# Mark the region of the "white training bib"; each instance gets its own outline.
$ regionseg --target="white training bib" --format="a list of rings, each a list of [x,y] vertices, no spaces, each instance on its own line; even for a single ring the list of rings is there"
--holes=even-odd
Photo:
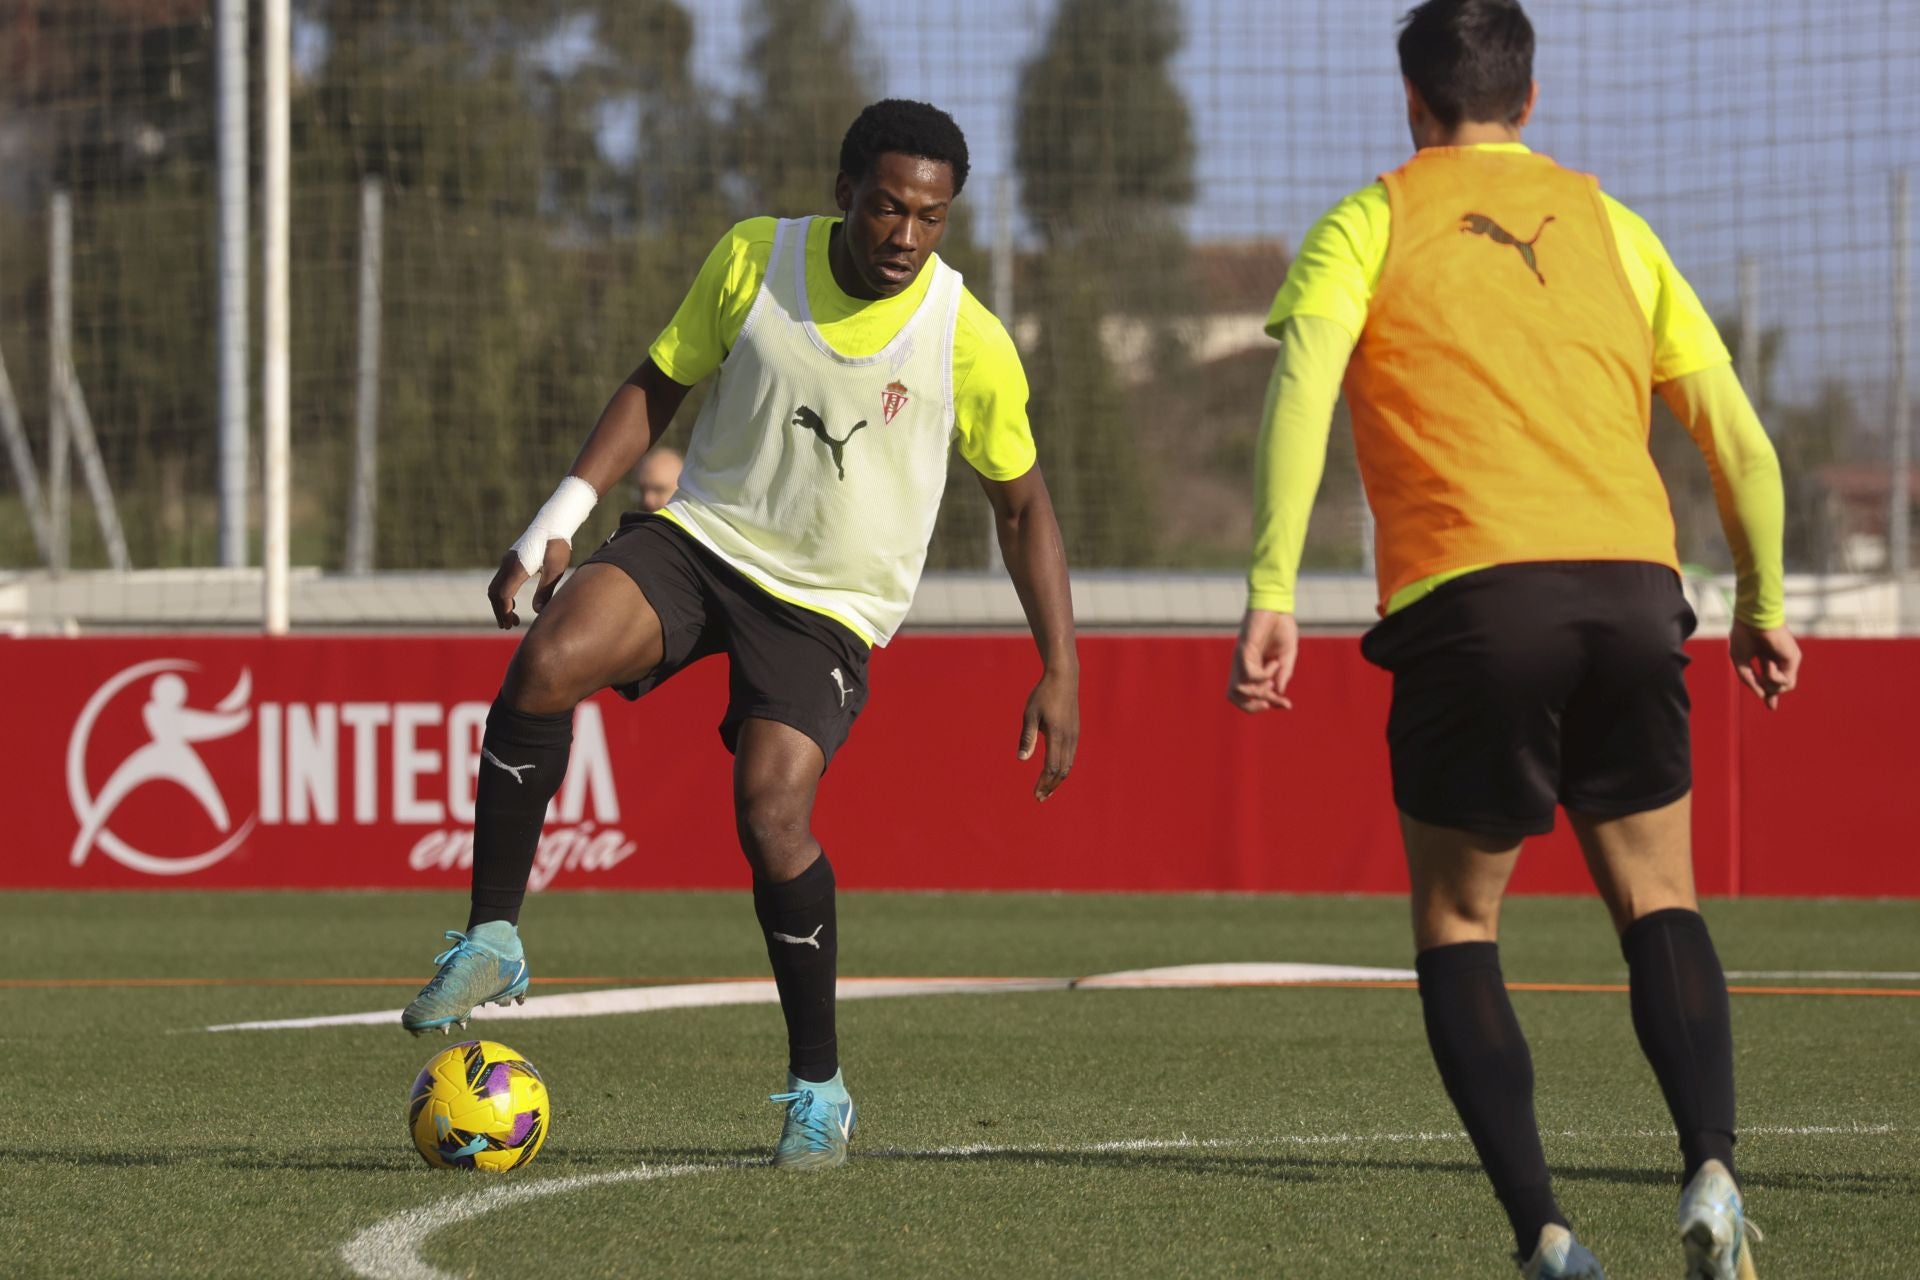
[[[918,307],[885,348],[871,356],[849,357],[834,350],[813,323],[806,289],[808,219],[780,220],[762,287],[695,426],[676,496],[663,512],[725,561],[775,596],[834,615],[874,644],[886,644],[904,619],[921,575],[947,476],[947,461],[955,427],[952,375],[955,326],[962,293],[962,277],[935,257],[928,269],[935,273]]]

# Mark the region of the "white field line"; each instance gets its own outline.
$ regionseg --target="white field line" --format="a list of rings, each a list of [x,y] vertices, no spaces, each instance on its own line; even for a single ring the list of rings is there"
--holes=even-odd
[[[475,1008],[473,1021],[527,1020],[549,1018],[589,1017],[691,1008],[778,1003],[778,994],[773,980],[761,980],[607,989],[528,998],[523,1005]],[[839,1000],[954,994],[1057,991],[1068,990],[1071,980],[1046,978],[840,978],[837,989]],[[399,1022],[400,1009],[359,1013],[212,1025],[204,1029],[211,1032],[296,1029],[356,1025],[390,1025]]]
[[[1194,964],[1099,974],[1076,978],[896,978],[850,977],[839,979],[838,995],[841,1000],[931,995],[1082,990],[1202,989],[1264,987],[1325,983],[1379,983],[1412,981],[1417,976],[1413,970],[1288,962]],[[771,979],[592,990],[532,998],[519,1006],[475,1008],[472,1019],[482,1021],[604,1016],[688,1008],[777,1003],[777,992]],[[222,1024],[204,1028],[213,1032],[302,1029],[356,1025],[389,1025],[398,1020],[399,1009]],[[1853,971],[1735,971],[1728,978],[1920,980],[1920,973]]]
[[[1754,980],[1759,979],[1775,980],[1784,979],[1829,980],[1920,981],[1920,971],[1861,971],[1849,970],[1803,971],[1773,970],[1769,971],[1729,971],[1724,975],[1730,979]]]
[[[456,1275],[428,1264],[419,1252],[429,1238],[441,1230],[536,1199],[609,1185],[763,1166],[762,1161],[719,1164],[641,1165],[631,1169],[498,1185],[394,1214],[357,1234],[341,1250],[342,1261],[363,1280],[458,1280]],[[1195,1138],[1131,1139],[1074,1146],[966,1144],[919,1150],[884,1149],[856,1154],[861,1159],[959,1159],[988,1156],[1057,1156],[1176,1150],[1262,1149],[1276,1147],[1322,1147],[1467,1141],[1464,1132],[1416,1131],[1407,1133],[1286,1135],[1262,1139]],[[1741,1128],[1742,1135],[1805,1136],[1877,1136],[1896,1132],[1891,1124],[1854,1123],[1843,1125],[1752,1126]],[[1639,1130],[1616,1134],[1564,1131],[1547,1136],[1566,1138],[1671,1138],[1668,1130]]]
[[[1124,971],[1080,978],[1073,984],[1079,989],[1205,988],[1214,987],[1277,986],[1325,982],[1396,982],[1416,980],[1415,970],[1311,963],[1258,963],[1205,963]]]
[[[1299,963],[1199,964],[1123,972],[1079,978],[904,978],[842,977],[837,984],[841,1000],[949,994],[1062,991],[1072,989],[1121,989],[1279,986],[1328,981],[1392,981],[1413,979],[1413,971]],[[475,1008],[472,1019],[482,1021],[601,1016],[701,1007],[777,1003],[778,993],[771,979],[594,990],[529,998],[523,1005]],[[355,1025],[389,1025],[399,1020],[399,1009],[370,1012],[220,1024],[204,1028],[212,1032],[300,1029]]]
[[[880,1149],[856,1153],[861,1158],[947,1158],[989,1155],[1098,1154],[1174,1150],[1259,1149],[1294,1147],[1327,1147],[1373,1145],[1405,1145],[1468,1141],[1464,1131],[1410,1131],[1374,1133],[1288,1134],[1258,1139],[1181,1137],[1162,1139],[1130,1139],[1072,1146],[965,1144],[921,1150]],[[1855,1123],[1841,1125],[1743,1126],[1738,1130],[1741,1136],[1882,1136],[1896,1132],[1894,1125]],[[1622,1138],[1671,1139],[1671,1129],[1645,1129],[1613,1133],[1573,1130],[1547,1132],[1544,1137],[1576,1140]]]
[[[396,1214],[357,1234],[342,1250],[342,1260],[355,1274],[373,1280],[457,1280],[454,1274],[429,1265],[420,1255],[420,1247],[434,1234],[443,1229],[532,1200],[609,1184],[648,1180],[715,1171],[729,1166],[674,1164],[670,1165],[642,1165],[632,1169],[512,1184],[452,1198]]]

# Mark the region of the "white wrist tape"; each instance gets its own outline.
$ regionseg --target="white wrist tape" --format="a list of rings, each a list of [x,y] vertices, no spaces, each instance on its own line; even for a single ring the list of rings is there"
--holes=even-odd
[[[571,545],[572,536],[591,513],[600,496],[586,480],[569,475],[562,480],[552,495],[540,509],[527,529],[511,548],[528,574],[538,574],[544,562],[546,545],[550,540],[559,539]]]

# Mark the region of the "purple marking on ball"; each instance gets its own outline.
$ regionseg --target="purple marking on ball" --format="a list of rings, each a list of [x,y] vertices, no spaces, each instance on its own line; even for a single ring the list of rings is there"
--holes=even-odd
[[[509,1063],[501,1062],[493,1065],[489,1070],[484,1081],[484,1092],[491,1097],[498,1098],[509,1093],[511,1088],[512,1069]]]
[[[524,1143],[540,1122],[540,1113],[537,1109],[519,1113],[515,1118],[513,1126],[508,1138],[508,1146],[517,1147]]]

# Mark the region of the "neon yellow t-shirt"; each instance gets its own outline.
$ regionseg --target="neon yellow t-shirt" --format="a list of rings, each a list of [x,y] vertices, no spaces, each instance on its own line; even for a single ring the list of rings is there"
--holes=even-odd
[[[1341,200],[1310,229],[1269,312],[1266,332],[1286,344],[1269,389],[1257,465],[1256,549],[1250,580],[1250,607],[1291,612],[1297,568],[1306,533],[1306,516],[1318,486],[1332,409],[1348,357],[1358,340],[1383,269],[1390,239],[1391,208],[1385,185],[1377,181]],[[1654,336],[1653,381],[1705,453],[1740,577],[1738,616],[1756,626],[1776,626],[1784,620],[1781,485],[1772,447],[1732,373],[1730,356],[1708,312],[1645,220],[1603,191],[1602,197],[1629,284]],[[1385,608],[1390,613],[1419,600],[1447,581],[1487,565],[1439,573],[1396,592]],[[1524,143],[1498,143],[1487,148],[1526,153]]]
[[[967,290],[962,296],[954,334],[953,375],[956,444],[966,461],[989,480],[1014,480],[1031,469],[1037,456],[1026,411],[1029,389],[1018,352],[1003,325]],[[737,223],[713,248],[674,317],[649,350],[654,364],[675,381],[690,387],[718,370],[737,339],[759,291],[773,248],[777,219],[762,216]],[[882,351],[918,308],[934,275],[929,265],[901,295],[875,300],[853,299],[837,286],[827,260],[828,236],[838,220],[818,218],[811,225],[807,249],[808,301],[820,333],[838,352],[857,357]]]

